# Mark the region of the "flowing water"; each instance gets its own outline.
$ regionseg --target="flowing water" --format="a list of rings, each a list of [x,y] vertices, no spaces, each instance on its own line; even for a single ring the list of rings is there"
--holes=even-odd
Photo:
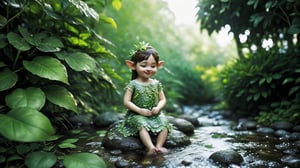
[[[117,167],[115,163],[120,163],[124,162],[129,163],[130,167],[163,168],[215,168],[219,167],[208,160],[209,156],[213,153],[217,151],[230,149],[236,151],[243,157],[244,161],[241,165],[230,165],[229,167],[233,168],[264,167],[288,167],[280,163],[281,153],[276,150],[275,145],[280,143],[277,137],[262,135],[258,134],[253,131],[239,131],[232,129],[236,124],[232,121],[217,116],[215,117],[209,117],[200,113],[197,113],[198,120],[201,124],[201,126],[195,128],[194,134],[190,136],[191,144],[184,147],[170,149],[168,154],[152,157],[147,157],[137,151],[132,152],[109,151],[101,147],[101,139],[104,135],[104,131],[97,132],[94,137],[89,139],[89,142],[85,141],[82,141],[82,150],[88,151],[100,155],[106,162],[108,167],[111,168]],[[190,115],[195,115],[194,113]]]

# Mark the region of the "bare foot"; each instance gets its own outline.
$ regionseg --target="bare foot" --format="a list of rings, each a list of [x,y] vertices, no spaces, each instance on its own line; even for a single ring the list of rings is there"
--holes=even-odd
[[[168,149],[167,149],[163,147],[157,147],[156,150],[157,148],[157,152],[163,154],[168,153]]]
[[[157,150],[159,149],[155,148],[152,148],[147,152],[147,156],[151,156],[157,154]]]

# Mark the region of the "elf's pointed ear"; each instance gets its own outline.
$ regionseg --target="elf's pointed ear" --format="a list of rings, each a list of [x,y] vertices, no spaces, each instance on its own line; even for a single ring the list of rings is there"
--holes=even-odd
[[[160,68],[163,66],[164,62],[165,61],[159,61],[157,67]]]
[[[135,65],[133,61],[127,60],[125,61],[127,65],[130,69],[135,70]]]

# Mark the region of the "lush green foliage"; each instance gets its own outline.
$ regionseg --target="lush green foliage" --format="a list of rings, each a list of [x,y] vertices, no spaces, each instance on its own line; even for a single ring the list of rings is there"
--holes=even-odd
[[[230,31],[234,33],[234,36],[237,43],[239,55],[242,56],[242,49],[246,48],[250,49],[254,44],[258,49],[262,48],[263,39],[272,39],[275,45],[284,49],[287,44],[290,48],[293,44],[293,34],[300,34],[300,22],[299,12],[300,2],[296,0],[285,0],[281,1],[267,0],[268,1],[252,0],[243,1],[235,0],[199,0],[199,5],[198,17],[202,30],[208,30],[209,34],[215,31],[219,32],[223,26],[230,25]],[[246,33],[248,30],[250,34],[245,44],[240,42],[239,35]]]
[[[247,0],[246,2],[237,0],[233,1],[228,0],[216,1],[199,0],[199,7],[198,18],[201,23],[201,29],[206,29],[210,34],[214,31],[220,31],[223,26],[229,25],[237,43],[240,58],[227,64],[223,72],[220,74],[222,85],[223,96],[230,108],[237,112],[249,115],[259,116],[258,121],[262,123],[269,124],[274,121],[281,120],[286,120],[294,122],[299,122],[300,111],[299,100],[299,52],[300,14],[299,12],[300,2],[295,0],[275,1],[271,1]],[[246,41],[242,43],[238,36],[246,34]],[[272,45],[264,46],[263,43],[267,40],[272,41]],[[241,52],[246,49],[250,52]]]
[[[299,109],[300,107],[299,103],[300,99],[299,91],[300,89],[299,82],[300,84],[300,61],[298,56],[293,53],[281,54],[273,53],[269,51],[268,53],[261,53],[252,55],[248,58],[244,59],[239,59],[227,66],[221,74],[222,85],[224,92],[224,96],[231,108],[241,113],[247,113],[255,116],[259,114],[262,116],[259,120],[260,122],[269,123],[280,120],[285,120],[295,122],[299,121],[300,117]]]
[[[1,146],[14,143],[10,141],[25,142],[46,142],[55,132],[55,126],[52,125],[57,121],[64,122],[60,116],[69,115],[69,113],[81,111],[77,109],[78,105],[85,108],[84,103],[81,99],[85,93],[76,91],[83,89],[87,89],[88,87],[73,86],[73,81],[79,80],[88,82],[93,81],[94,85],[99,85],[98,90],[113,88],[112,78],[116,74],[107,63],[103,63],[106,58],[114,58],[113,54],[106,49],[105,44],[109,44],[109,41],[100,36],[99,31],[94,25],[100,20],[115,26],[113,20],[89,7],[85,2],[79,0],[73,1],[58,0],[54,1],[50,0],[46,1],[41,0],[29,1],[21,1],[7,0],[0,3],[1,10],[0,21],[0,52],[1,56],[0,61],[0,115],[1,123],[0,134],[3,136]],[[55,161],[54,153],[35,153],[29,154],[27,158],[18,157],[14,160],[15,156],[21,156],[17,148],[15,152],[11,147],[10,151],[6,150],[1,152],[1,162],[7,162],[25,159],[25,164],[29,167],[51,167]],[[72,167],[74,159],[83,158],[84,161],[88,157],[95,168],[103,166],[101,159],[94,155],[86,154],[80,154],[63,158],[66,162],[66,167]],[[45,165],[35,165],[37,160],[42,160],[50,158],[49,162],[37,162]],[[114,0],[112,4],[118,8],[120,5],[120,1]],[[31,152],[38,149],[25,145]],[[62,113],[57,113],[59,108],[64,109]],[[102,1],[102,5],[105,6],[106,1]]]

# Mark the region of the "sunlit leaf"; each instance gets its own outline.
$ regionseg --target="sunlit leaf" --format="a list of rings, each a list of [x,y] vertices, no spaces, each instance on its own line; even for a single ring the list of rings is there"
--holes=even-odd
[[[44,106],[45,102],[45,96],[44,92],[40,89],[38,88],[30,87],[26,89],[24,89],[18,88],[8,95],[6,96],[5,100],[7,105],[12,109],[22,107],[30,107],[34,109],[39,110]]]
[[[73,96],[66,88],[56,85],[53,85],[45,87],[44,91],[45,91],[47,99],[54,104],[58,105],[58,106],[66,108],[66,109],[71,110],[75,112],[77,111],[77,104]]]
[[[101,14],[100,17],[100,21],[104,21],[106,23],[110,24],[112,27],[117,28],[117,25],[113,18],[109,17],[105,16],[107,15]]]
[[[58,60],[54,58],[45,56],[38,56],[40,57],[35,57],[32,61],[28,61],[24,60],[23,63],[25,69],[34,74],[38,76],[52,80],[56,80],[68,84],[67,73],[65,66]]]
[[[80,139],[76,138],[70,138],[65,140],[61,143],[74,143],[78,141]]]
[[[0,134],[8,139],[16,141],[25,142],[45,141],[49,136],[55,133],[55,129],[52,126],[48,118],[37,110],[27,107],[23,107],[15,109],[14,109],[10,111],[5,115],[6,114],[0,114]]]
[[[68,64],[70,67],[76,71],[81,71],[92,72],[96,67],[96,61],[91,57],[88,54],[80,52],[75,52],[73,53],[59,53],[55,54],[61,59],[64,59]]]
[[[77,147],[77,146],[71,143],[62,143],[58,145],[60,149],[61,148],[64,149],[69,148],[73,149]]]
[[[67,38],[69,42],[73,44],[74,45],[84,47],[88,47],[89,45],[90,44],[85,41],[79,38],[75,37],[70,37],[68,38]]]
[[[122,5],[121,0],[113,0],[112,3],[113,8],[117,10],[121,9]]]
[[[6,68],[1,71],[0,72],[0,91],[3,91],[13,87],[16,83],[18,79],[18,77],[16,73]]]
[[[21,51],[26,51],[30,49],[31,48],[29,44],[26,42],[24,38],[23,38],[19,35],[13,32],[9,32],[7,35],[8,40],[11,45],[12,45],[17,49]]]
[[[68,155],[63,157],[63,161],[66,168],[106,168],[106,164],[105,164],[104,160],[95,154],[89,153],[78,153],[76,154]]]
[[[48,152],[38,151],[40,152],[34,152],[27,155],[25,159],[25,165],[29,168],[51,168],[56,163],[57,159],[56,155],[54,153]]]

